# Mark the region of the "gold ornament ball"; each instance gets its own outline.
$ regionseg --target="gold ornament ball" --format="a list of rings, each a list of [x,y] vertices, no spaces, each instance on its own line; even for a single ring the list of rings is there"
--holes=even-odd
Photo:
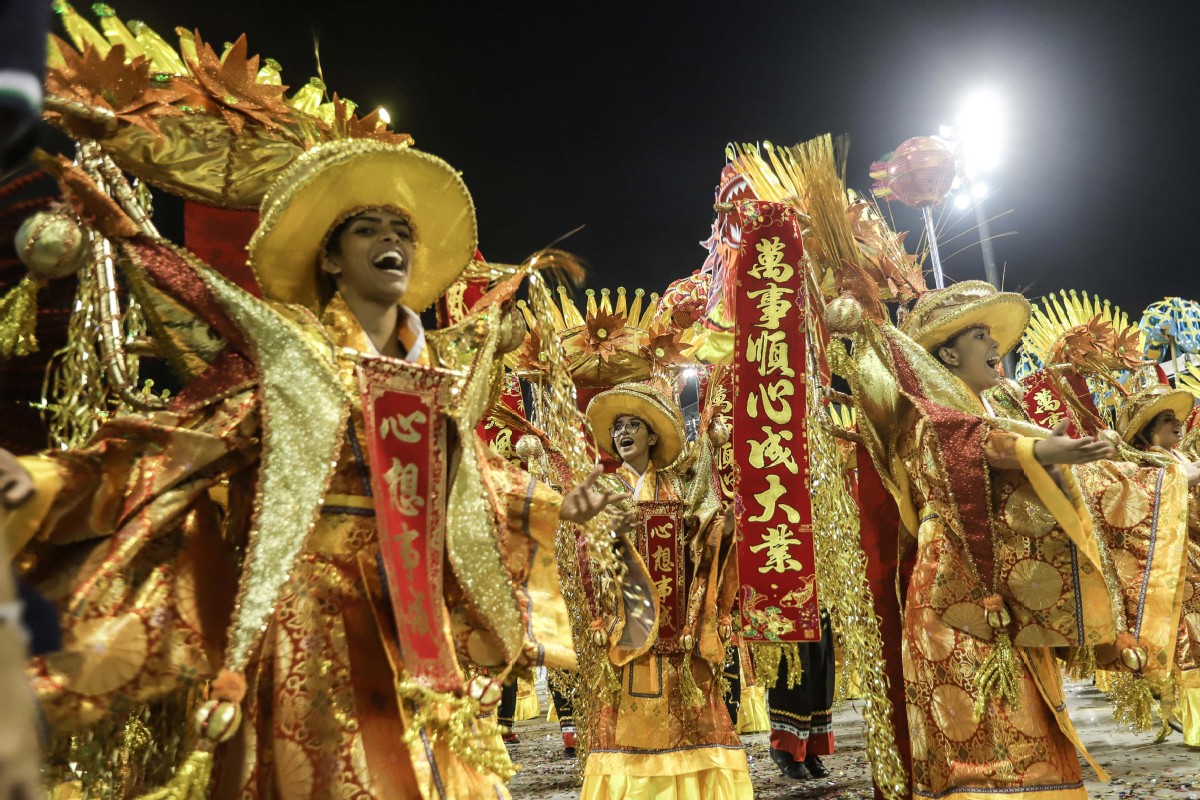
[[[1111,444],[1115,447],[1119,447],[1123,440],[1117,431],[1110,429],[1103,429],[1097,433],[1097,438]]]
[[[995,611],[987,611],[986,616],[989,626],[995,629],[1006,628],[1011,622],[1011,617],[1006,608]]]
[[[710,425],[710,438],[715,446],[720,447],[730,440],[731,433],[730,426],[726,423],[717,419]]]
[[[479,702],[482,709],[488,709],[500,701],[503,689],[499,682],[486,676],[479,675],[472,678],[468,686],[468,692],[471,697]]]
[[[695,645],[695,637],[690,634],[685,634],[680,637],[680,644],[685,652],[691,651]]]
[[[198,708],[194,717],[194,730],[199,737],[217,743],[225,742],[232,737],[237,730],[242,718],[242,712],[239,704],[216,700],[209,700]]]
[[[720,624],[717,629],[719,638],[723,641],[729,641],[732,635],[732,625],[728,624]]]
[[[1135,672],[1141,672],[1147,661],[1147,655],[1145,650],[1139,647],[1128,647],[1122,649],[1120,653],[1120,661],[1129,670]]]
[[[87,249],[87,238],[80,224],[70,215],[62,211],[41,211],[27,218],[17,231],[14,242],[18,256],[35,279],[41,281],[65,277],[77,272],[86,261]]]
[[[543,449],[541,442],[535,435],[527,434],[517,441],[515,448],[515,452],[522,461],[527,463],[536,459],[542,455]]]
[[[857,330],[863,321],[864,313],[862,306],[856,299],[847,295],[842,295],[830,302],[826,309],[826,321],[831,332],[838,334],[850,334]]]
[[[608,638],[605,632],[599,629],[593,629],[591,633],[591,638],[592,644],[596,647],[603,647],[608,643]]]

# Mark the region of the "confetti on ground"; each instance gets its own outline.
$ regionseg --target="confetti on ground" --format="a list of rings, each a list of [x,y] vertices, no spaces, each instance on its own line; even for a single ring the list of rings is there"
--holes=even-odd
[[[1113,777],[1111,784],[1100,783],[1088,767],[1084,767],[1088,796],[1100,800],[1145,800],[1166,797],[1172,800],[1200,800],[1200,749],[1186,747],[1175,732],[1162,744],[1153,744],[1157,731],[1137,734],[1113,722],[1109,701],[1087,683],[1067,683],[1067,695],[1073,721],[1088,751]],[[763,800],[793,799],[870,800],[872,793],[869,771],[865,756],[863,723],[856,703],[851,700],[835,711],[834,722],[837,745],[835,754],[823,759],[830,772],[828,779],[799,782],[783,776],[769,758],[767,733],[744,736],[756,798]],[[520,742],[508,746],[511,757],[522,767],[509,786],[514,800],[573,800],[579,796],[576,760],[565,756],[557,723],[545,722],[546,697],[539,691],[543,718],[516,724]]]

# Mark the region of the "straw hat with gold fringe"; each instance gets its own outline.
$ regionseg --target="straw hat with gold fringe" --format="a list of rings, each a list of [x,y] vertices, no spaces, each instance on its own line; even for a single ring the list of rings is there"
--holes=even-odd
[[[1126,443],[1131,443],[1134,439],[1158,414],[1169,410],[1173,411],[1180,420],[1186,422],[1193,408],[1194,398],[1188,391],[1175,389],[1167,385],[1156,385],[1133,393],[1122,402],[1117,411],[1117,431]]]
[[[966,281],[941,289],[930,291],[922,295],[901,329],[925,350],[932,352],[959,332],[978,325],[988,325],[992,336],[998,341],[1001,356],[1007,354],[1020,340],[1031,315],[1031,306],[1028,300],[1019,294],[999,291],[990,284],[982,281]]]
[[[622,415],[632,415],[644,420],[657,436],[657,442],[651,450],[651,459],[658,468],[665,468],[676,460],[681,452],[684,439],[681,413],[662,391],[646,384],[631,383],[621,385],[596,395],[587,406],[586,415],[597,445],[615,458],[620,459],[608,431],[616,418]]]
[[[414,253],[404,305],[419,313],[435,301],[465,271],[477,248],[477,228],[473,201],[459,174],[441,158],[404,145],[361,139],[325,143],[298,157],[269,188],[261,206],[262,220],[249,245],[250,262],[267,298],[279,302],[299,304],[318,312],[320,304],[319,262],[334,228],[353,215],[372,208],[392,211],[408,218],[414,235]]]

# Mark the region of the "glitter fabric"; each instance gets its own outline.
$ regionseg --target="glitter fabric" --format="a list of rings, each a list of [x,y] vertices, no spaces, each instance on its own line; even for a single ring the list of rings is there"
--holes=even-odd
[[[340,443],[348,410],[348,397],[330,361],[320,353],[296,325],[205,266],[196,263],[196,270],[214,296],[253,344],[261,385],[263,440],[256,518],[247,540],[244,565],[226,651],[226,668],[243,671],[300,549],[316,521]]]

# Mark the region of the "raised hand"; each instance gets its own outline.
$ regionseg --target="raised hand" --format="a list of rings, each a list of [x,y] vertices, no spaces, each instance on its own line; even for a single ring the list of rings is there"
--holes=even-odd
[[[1082,464],[1112,458],[1116,451],[1111,443],[1091,437],[1072,438],[1066,434],[1067,422],[1064,420],[1055,426],[1050,437],[1036,442],[1033,451],[1036,459],[1041,465],[1072,464]]]
[[[0,500],[6,508],[13,509],[23,504],[33,496],[35,487],[29,474],[11,452],[0,448]]]
[[[560,509],[560,518],[577,524],[585,523],[609,505],[630,498],[629,493],[616,493],[596,490],[592,488],[604,469],[598,465],[582,483],[565,494]]]

